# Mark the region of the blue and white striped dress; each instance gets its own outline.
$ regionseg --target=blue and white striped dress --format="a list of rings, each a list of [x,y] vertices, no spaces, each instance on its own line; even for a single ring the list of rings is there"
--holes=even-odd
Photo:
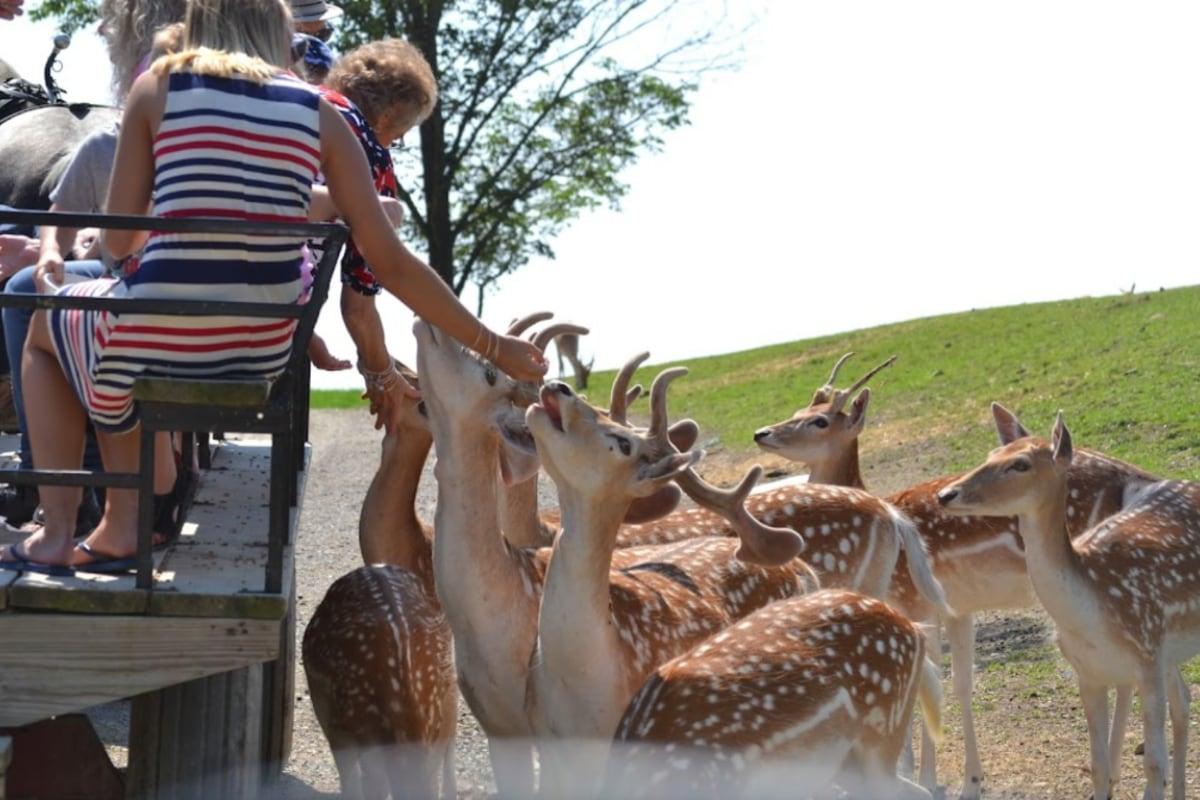
[[[169,75],[165,112],[154,143],[153,215],[171,218],[211,218],[287,222],[306,222],[313,182],[320,168],[319,94],[296,77],[283,73],[267,83],[178,72]],[[273,378],[281,373],[289,357],[295,321],[237,317],[192,317],[58,310],[51,313],[51,330],[64,371],[98,429],[115,432],[131,429],[137,420],[131,389],[136,378],[147,375],[199,378]],[[119,281],[103,280],[71,285],[61,290],[72,295],[281,303],[301,302],[301,238],[190,233],[152,233],[136,271]]]

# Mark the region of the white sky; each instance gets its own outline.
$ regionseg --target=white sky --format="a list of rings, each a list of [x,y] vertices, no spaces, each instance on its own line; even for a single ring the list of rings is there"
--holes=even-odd
[[[646,158],[625,176],[632,187],[620,212],[589,213],[555,243],[558,261],[534,263],[508,279],[485,305],[485,318],[497,327],[515,316],[545,307],[593,329],[582,348],[606,368],[645,348],[659,361],[741,349],[892,321],[978,307],[1115,292],[1136,282],[1139,290],[1196,283],[1200,255],[1200,47],[1200,5],[1193,2],[930,2],[762,0],[759,23],[748,36],[741,70],[709,78],[696,97],[691,127],[669,136],[664,153]],[[67,52],[61,81],[75,100],[106,97],[104,48],[82,33]],[[50,38],[48,26],[0,22],[0,57],[37,76]],[[394,354],[413,363],[409,314],[390,299],[382,304]],[[332,301],[318,329],[336,351],[353,356]],[[357,386],[356,375],[316,375],[317,386]]]

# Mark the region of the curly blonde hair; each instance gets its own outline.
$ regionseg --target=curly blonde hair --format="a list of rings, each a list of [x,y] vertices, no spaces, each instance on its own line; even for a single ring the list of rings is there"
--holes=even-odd
[[[417,110],[417,123],[424,121],[432,111],[437,101],[437,84],[429,63],[416,47],[401,39],[386,39],[361,46],[342,57],[336,64],[326,79],[326,85],[350,99],[361,111],[369,122],[374,125],[389,111],[398,107]]]
[[[103,0],[100,9],[102,24],[110,59],[113,65],[113,89],[122,99],[131,87],[140,63],[152,50],[155,33],[161,28],[183,20],[186,8],[186,0]]]

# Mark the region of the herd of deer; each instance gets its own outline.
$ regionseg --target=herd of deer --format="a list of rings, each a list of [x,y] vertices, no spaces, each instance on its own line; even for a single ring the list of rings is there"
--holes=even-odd
[[[1178,666],[1200,650],[1200,484],[1161,480],[1125,463],[1074,446],[1060,416],[1049,441],[1031,436],[1003,406],[992,406],[1001,446],[974,472],[925,482],[884,499],[865,491],[857,449],[871,393],[864,384],[889,360],[843,391],[834,387],[843,358],[806,408],[754,435],[759,448],[809,465],[810,480],[756,491],[757,467],[733,490],[718,490],[695,474],[697,424],[668,420],[667,386],[687,370],[667,369],[652,382],[649,428],[631,426],[626,409],[643,391],[630,380],[646,354],[631,360],[616,376],[608,409],[595,409],[563,383],[519,384],[423,322],[417,322],[418,370],[422,394],[384,441],[382,465],[364,503],[359,532],[365,566],[335,581],[304,634],[303,653],[312,699],[348,797],[435,796],[455,797],[453,754],[459,692],[485,732],[501,797],[529,797],[538,789],[544,797],[750,797],[773,796],[928,797],[936,782],[934,747],[940,731],[939,626],[949,636],[954,690],[962,706],[966,756],[963,798],[978,798],[983,776],[971,714],[975,611],[1043,604],[1057,624],[1061,648],[1078,676],[1089,731],[1095,799],[1111,797],[1133,688],[1144,702],[1146,798],[1163,798],[1167,779],[1166,708],[1174,731],[1173,797],[1184,800],[1189,691]],[[416,516],[414,502],[424,461],[436,442],[438,499],[432,532]],[[896,774],[919,700],[924,723],[918,784]],[[561,514],[538,513],[537,474],[542,466],[557,485]],[[556,336],[587,331],[553,323],[532,336],[542,349]],[[543,312],[512,323],[518,336],[551,317]],[[1118,702],[1110,725],[1107,691],[1114,686]],[[697,507],[676,510],[682,491]]]

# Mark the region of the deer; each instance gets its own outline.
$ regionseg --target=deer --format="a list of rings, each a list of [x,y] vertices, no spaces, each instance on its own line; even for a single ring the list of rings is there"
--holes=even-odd
[[[946,514],[937,502],[937,492],[961,476],[951,475],[928,480],[895,493],[885,499],[915,522],[935,572],[956,615],[939,614],[916,590],[901,563],[886,598],[910,618],[928,624],[931,652],[941,654],[939,616],[949,639],[953,690],[962,710],[965,758],[962,799],[977,800],[984,778],[971,707],[975,641],[974,613],[986,610],[1029,607],[1037,603],[1025,569],[1025,553],[1016,518],[1008,517],[957,517]],[[847,389],[834,388],[840,370],[854,353],[839,358],[824,385],[817,389],[807,407],[801,408],[791,418],[755,431],[754,440],[760,449],[810,466],[810,482],[863,488],[857,440],[864,429],[871,394],[866,382],[895,361],[895,356],[875,367]],[[1070,471],[1069,529],[1074,536],[1119,510],[1131,493],[1158,479],[1138,468],[1105,455],[1080,449]],[[1131,700],[1127,688],[1119,690],[1112,731],[1112,773],[1119,771],[1119,753]],[[1029,435],[1013,414],[997,404],[995,411],[1001,445]],[[936,760],[932,740],[923,736],[920,783],[930,789],[936,786]]]
[[[1076,451],[1060,410],[1048,440],[1024,435],[992,451],[982,465],[940,488],[936,499],[943,510],[952,515],[1016,515],[1025,546],[1028,574],[1037,597],[1056,624],[1059,648],[1076,672],[1088,727],[1094,799],[1112,798],[1113,778],[1109,771],[1108,688],[1136,685],[1142,699],[1145,743],[1144,767],[1146,800],[1162,800],[1167,777],[1165,717],[1169,705],[1173,735],[1173,800],[1184,800],[1186,789],[1186,757],[1190,693],[1179,666],[1200,652],[1200,483],[1168,480],[1153,482],[1134,490],[1121,510],[1072,539],[1068,528],[1073,502],[1070,474]],[[1005,413],[996,413],[998,428],[1006,425]]]
[[[442,797],[455,798],[454,739],[458,719],[451,632],[435,595],[429,534],[416,515],[414,501],[432,439],[418,401],[405,398],[394,425],[383,439],[381,465],[369,489],[360,518],[359,539],[365,565],[335,580],[316,609],[304,633],[302,655],[314,710],[333,753],[344,798],[436,797],[439,771]],[[404,367],[404,377],[417,386],[418,378]]]
[[[513,547],[502,535],[502,514],[497,505],[504,483],[525,481],[538,462],[531,457],[530,437],[523,410],[516,410],[531,391],[419,319],[414,325],[423,395],[438,456],[434,474],[439,488],[433,540],[433,571],[438,595],[453,637],[459,691],[486,734],[496,783],[501,796],[529,797],[534,791],[532,732],[525,706],[526,686],[535,639],[549,550]],[[669,488],[642,500],[639,513],[648,519],[673,508],[679,499],[677,491]],[[635,564],[642,548],[633,547],[613,555],[614,565]],[[738,525],[751,526],[754,522],[734,516]]]
[[[603,794],[607,797],[788,797],[821,794],[835,781],[852,796],[878,798],[931,798],[930,792],[896,775],[896,763],[911,724],[914,703],[919,699],[925,716],[935,727],[940,719],[940,676],[925,656],[925,639],[917,627],[885,602],[843,589],[826,589],[806,595],[779,600],[749,615],[735,625],[658,667],[626,706],[616,731]]]
[[[638,431],[614,422],[579,398],[565,383],[554,381],[542,386],[539,402],[526,410],[526,420],[544,466],[558,487],[564,523],[547,567],[525,700],[541,758],[541,792],[548,797],[587,796],[590,787],[599,788],[608,746],[624,706],[653,668],[765,604],[811,589],[817,582],[809,565],[795,557],[803,543],[791,530],[764,527],[744,511],[743,505],[762,469],[752,469],[737,488],[725,492],[709,485],[691,470],[703,452],[680,453],[669,440],[666,401],[667,386],[687,370],[681,367],[660,373],[651,389],[653,417],[648,431]],[[640,548],[636,563],[614,564],[614,539],[632,498],[655,496],[674,481],[735,521],[738,537],[695,538],[670,545]],[[841,509],[813,523],[848,522],[851,510]]]
[[[579,334],[571,333],[564,333],[556,337],[554,341],[556,346],[558,361],[558,369],[560,377],[565,375],[563,362],[565,358],[572,366],[576,388],[581,391],[587,388],[588,381],[594,364],[594,356],[587,364],[583,363],[579,355]]]
[[[304,664],[316,715],[334,754],[344,797],[435,797],[439,769],[443,797],[455,797],[454,738],[457,722],[457,697],[451,633],[436,594],[430,530],[418,519],[414,505],[421,475],[433,442],[424,401],[404,398],[395,424],[383,438],[381,464],[366,494],[359,519],[359,543],[365,565],[336,580],[316,609],[303,638]],[[500,502],[509,525],[504,533],[518,547],[545,525],[538,517],[535,476],[507,487]],[[508,334],[516,336],[553,315],[543,311],[512,322]],[[548,327],[533,341],[542,349],[557,331],[578,330],[578,326],[563,324]],[[395,363],[407,381],[419,387],[419,377],[403,364]]]

